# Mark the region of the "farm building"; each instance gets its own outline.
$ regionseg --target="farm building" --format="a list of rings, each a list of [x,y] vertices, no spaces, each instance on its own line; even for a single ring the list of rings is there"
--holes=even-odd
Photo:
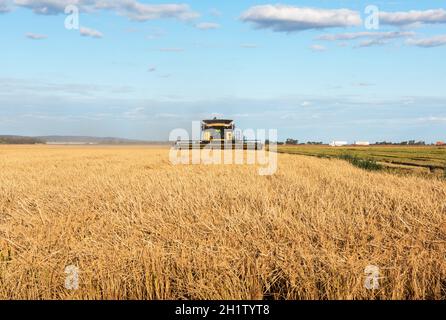
[[[348,145],[348,142],[344,141],[332,141],[330,144],[330,146],[335,147],[345,146]]]
[[[436,146],[446,146],[446,143],[442,141],[438,141],[437,143],[436,141]]]
[[[370,142],[366,141],[356,141],[354,144],[357,146],[370,146]]]

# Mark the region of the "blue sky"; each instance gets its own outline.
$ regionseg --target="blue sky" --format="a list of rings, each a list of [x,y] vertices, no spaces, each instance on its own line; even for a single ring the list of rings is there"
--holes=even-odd
[[[128,0],[0,0],[0,33],[3,43],[0,52],[0,134],[41,135],[80,135],[113,136],[142,139],[167,140],[169,132],[175,128],[190,128],[190,121],[217,116],[235,119],[240,128],[275,128],[281,139],[292,137],[302,141],[361,140],[401,140],[414,139],[432,142],[446,139],[446,1],[288,1],[284,2],[252,1],[191,1],[187,2]],[[65,29],[65,7],[71,3],[79,7],[79,30]],[[364,11],[369,4],[379,8],[379,29],[367,28],[368,15]]]

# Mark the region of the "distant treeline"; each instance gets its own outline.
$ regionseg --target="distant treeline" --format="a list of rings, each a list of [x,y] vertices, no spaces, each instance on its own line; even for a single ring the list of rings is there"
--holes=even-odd
[[[398,143],[386,142],[388,141],[377,142],[374,144],[379,145],[426,145],[426,142],[424,141],[408,140],[410,141],[403,141]]]
[[[0,144],[41,144],[45,143],[44,141],[39,139],[30,137],[14,136],[0,136]]]
[[[442,146],[446,145],[446,143],[440,141],[435,144],[434,143],[430,144],[429,144],[424,141],[408,140],[410,141],[394,142],[383,141],[372,143],[369,144],[372,145],[376,145],[383,146],[381,145],[403,146],[420,146],[433,145]],[[287,140],[283,142],[279,141],[276,141],[277,145],[327,145],[322,142],[318,141],[309,141],[305,143],[302,143],[295,139],[289,138]],[[271,141],[267,140],[266,139],[265,143],[267,146],[270,142]]]

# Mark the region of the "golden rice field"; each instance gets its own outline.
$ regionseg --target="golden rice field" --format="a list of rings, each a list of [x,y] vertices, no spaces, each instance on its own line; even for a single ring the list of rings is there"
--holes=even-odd
[[[446,299],[446,180],[363,171],[342,160],[316,158],[299,155],[279,154],[279,169],[274,176],[260,176],[253,165],[170,165],[167,149],[144,147],[0,146],[0,299]],[[365,289],[365,268],[370,265],[379,267],[379,287],[373,290]],[[65,268],[70,265],[79,267],[79,289],[65,289]]]

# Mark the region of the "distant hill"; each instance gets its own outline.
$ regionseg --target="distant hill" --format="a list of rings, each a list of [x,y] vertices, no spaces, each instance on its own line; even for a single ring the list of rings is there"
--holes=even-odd
[[[114,144],[166,144],[167,142],[148,141],[131,139],[120,138],[112,137],[103,137],[81,136],[41,136],[37,137],[34,137],[48,144],[109,144],[107,145]]]
[[[147,141],[130,139],[111,137],[103,137],[81,136],[41,136],[33,137],[5,135],[0,135],[0,144],[95,144],[110,145],[125,144],[129,145],[148,144],[160,144],[158,145],[168,144],[168,142],[152,141]]]
[[[42,144],[46,142],[44,141],[34,137],[17,136],[11,135],[0,135],[0,144]]]

